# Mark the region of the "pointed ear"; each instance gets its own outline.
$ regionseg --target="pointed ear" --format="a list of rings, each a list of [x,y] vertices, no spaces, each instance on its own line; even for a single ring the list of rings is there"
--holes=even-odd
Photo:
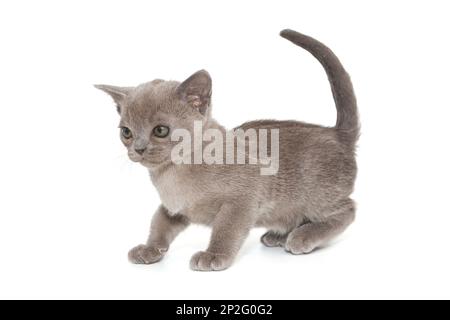
[[[189,104],[194,108],[198,110],[202,115],[206,114],[209,106],[210,106],[212,86],[212,81],[210,76],[208,72],[204,70],[200,70],[192,75],[177,87],[176,92],[179,98]]]
[[[103,91],[110,95],[116,103],[117,105],[117,110],[120,115],[120,108],[121,104],[131,91],[133,89],[130,87],[122,87],[107,85],[99,84],[101,85],[94,85],[94,87]]]

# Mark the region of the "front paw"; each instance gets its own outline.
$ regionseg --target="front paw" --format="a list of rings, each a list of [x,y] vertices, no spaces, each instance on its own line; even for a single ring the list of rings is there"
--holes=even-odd
[[[191,258],[190,265],[191,269],[197,271],[218,271],[226,269],[232,264],[232,259],[229,255],[223,254],[216,254],[202,251],[197,253]]]
[[[128,254],[129,261],[134,264],[152,264],[158,262],[163,258],[165,253],[168,249],[155,248],[157,247],[143,245],[139,245],[131,250]]]

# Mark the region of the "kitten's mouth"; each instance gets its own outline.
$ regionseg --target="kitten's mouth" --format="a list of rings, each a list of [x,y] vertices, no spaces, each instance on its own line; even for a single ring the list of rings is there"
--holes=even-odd
[[[171,161],[170,157],[169,157],[163,159],[158,155],[154,154],[153,156],[150,154],[139,155],[132,153],[128,155],[130,160],[135,163],[139,163],[145,167],[149,168],[153,168],[165,163],[168,161]]]
[[[168,160],[170,161],[170,159],[158,159],[158,160],[142,157],[138,160],[132,160],[135,162],[139,163],[145,167],[150,168],[154,168],[164,163]]]

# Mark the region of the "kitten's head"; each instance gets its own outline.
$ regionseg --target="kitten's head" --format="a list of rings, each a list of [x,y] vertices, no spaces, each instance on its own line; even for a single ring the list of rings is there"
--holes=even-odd
[[[202,70],[195,73],[183,82],[156,80],[134,87],[120,87],[105,85],[96,85],[97,88],[103,90],[113,98],[117,105],[117,110],[121,117],[119,128],[121,140],[127,149],[129,158],[134,162],[138,162],[151,169],[171,161],[171,151],[178,141],[171,141],[171,133],[176,129],[188,129],[193,137],[194,121],[201,121],[205,123],[209,120],[211,111],[210,103],[211,97],[211,78],[206,71]]]

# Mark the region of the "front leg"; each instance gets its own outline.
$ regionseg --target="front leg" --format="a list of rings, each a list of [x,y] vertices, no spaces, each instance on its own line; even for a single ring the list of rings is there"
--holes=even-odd
[[[131,250],[128,255],[130,262],[137,264],[151,264],[160,261],[164,256],[172,242],[180,232],[184,230],[189,224],[188,220],[185,216],[179,215],[171,215],[165,207],[161,205],[153,216],[150,230],[150,234],[147,243],[144,245],[139,245]]]
[[[193,270],[202,271],[217,271],[226,269],[231,265],[241,246],[248,235],[254,223],[254,211],[248,206],[244,206],[235,203],[231,204],[224,204],[214,219],[212,233],[209,246],[207,250],[196,253],[191,259],[190,265]]]

